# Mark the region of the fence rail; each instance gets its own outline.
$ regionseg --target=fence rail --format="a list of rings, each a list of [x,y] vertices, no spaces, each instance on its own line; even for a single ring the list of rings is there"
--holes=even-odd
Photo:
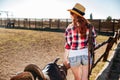
[[[0,27],[11,28],[20,28],[35,29],[43,29],[47,28],[52,29],[64,29],[69,25],[67,24],[71,23],[71,19],[36,19],[28,18],[30,19],[26,18],[8,18],[10,19],[6,18],[0,18]],[[114,36],[113,37],[109,37],[109,39],[101,43],[96,46],[93,52],[98,49],[102,47],[103,45],[107,44],[107,46],[105,52],[97,59],[99,60],[93,61],[95,63],[93,63],[91,68],[89,72],[89,76],[91,74],[92,70],[103,57],[103,61],[106,61],[108,57],[109,53],[109,52],[111,49],[114,43],[117,43],[117,39],[118,41],[120,37],[120,20],[114,19],[112,21],[108,22],[109,21],[98,19],[100,20],[89,20],[95,27],[95,29],[99,32],[97,33],[102,32],[110,32],[114,34]],[[95,52],[94,54],[91,55],[95,56]]]
[[[120,29],[118,29],[114,34],[114,36],[112,38],[111,36],[107,39],[109,40],[103,41],[105,42],[100,43],[93,49],[93,53],[92,56],[96,56],[95,55],[94,51],[100,48],[104,45],[107,44],[107,46],[104,53],[95,61],[94,60],[90,70],[89,69],[89,74],[88,78],[90,76],[93,69],[94,68],[95,68],[98,63],[102,58],[104,60],[102,61],[107,61],[108,56],[111,49],[115,42],[116,44],[118,39],[119,41],[120,37]]]
[[[14,28],[12,27],[16,28],[20,28],[35,29],[43,29],[47,28],[54,29],[65,29],[72,20],[70,19],[49,19],[41,18],[43,19],[29,18],[0,18],[0,26],[5,27]],[[92,19],[94,20],[89,20],[94,26],[97,31],[99,32],[97,33],[106,32],[115,34],[113,33],[118,30],[120,26],[120,19],[114,19],[110,21],[106,21],[105,19]],[[14,23],[13,25],[9,25],[7,24],[12,24],[10,23]]]

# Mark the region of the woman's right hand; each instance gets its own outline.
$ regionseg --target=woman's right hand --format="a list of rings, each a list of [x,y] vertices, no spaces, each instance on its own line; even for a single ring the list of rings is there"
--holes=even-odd
[[[68,58],[69,54],[69,50],[65,49],[64,58],[63,64],[65,65],[68,70],[70,67],[70,66]]]

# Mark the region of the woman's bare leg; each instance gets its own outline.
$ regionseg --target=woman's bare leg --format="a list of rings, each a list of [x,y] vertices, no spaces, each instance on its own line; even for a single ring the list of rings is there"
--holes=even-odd
[[[82,80],[88,80],[88,65],[83,65],[82,68]]]
[[[81,73],[82,69],[81,66],[77,66],[75,67],[71,67],[71,69],[74,75],[75,80],[81,80],[82,75],[81,77],[82,74]]]

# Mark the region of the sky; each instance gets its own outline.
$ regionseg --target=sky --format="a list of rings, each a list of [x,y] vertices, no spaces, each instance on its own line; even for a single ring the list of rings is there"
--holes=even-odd
[[[120,8],[120,0],[0,0],[0,17],[7,17],[7,13],[6,15],[5,11],[8,11],[8,17],[17,18],[70,18],[70,15],[68,11],[66,10],[71,9],[72,9],[76,3],[80,3],[81,4],[86,8],[85,15],[84,17],[88,19],[90,18],[90,14],[92,13],[93,19],[105,19],[109,16],[110,16],[115,19],[120,19],[120,9],[117,8]]]

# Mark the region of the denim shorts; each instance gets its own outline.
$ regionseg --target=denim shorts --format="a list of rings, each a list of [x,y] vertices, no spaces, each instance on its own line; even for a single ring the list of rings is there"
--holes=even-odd
[[[69,60],[70,66],[77,66],[84,65],[88,65],[88,56],[86,55],[81,55],[79,56],[69,57]],[[90,63],[91,65],[92,61],[90,58]]]

